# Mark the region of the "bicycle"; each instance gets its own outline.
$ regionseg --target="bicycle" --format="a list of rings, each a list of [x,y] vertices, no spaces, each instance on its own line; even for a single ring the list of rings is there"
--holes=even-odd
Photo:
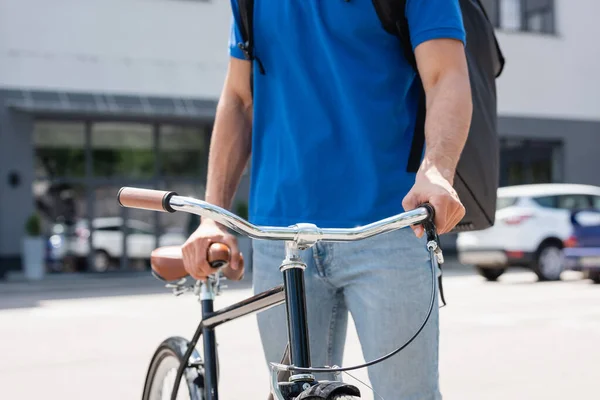
[[[213,305],[214,297],[221,292],[221,279],[218,272],[229,262],[229,247],[214,242],[208,250],[208,261],[215,271],[207,280],[188,284],[180,247],[165,247],[154,250],[151,256],[152,273],[177,294],[192,291],[201,299],[202,319],[190,341],[180,337],[171,337],[162,342],[154,353],[147,372],[142,399],[147,400],[169,399],[176,400],[179,393],[191,400],[218,400],[218,367],[215,328],[223,323],[285,303],[287,313],[288,345],[284,352],[289,355],[289,364],[271,363],[271,394],[276,400],[353,399],[360,397],[359,389],[338,379],[341,372],[366,367],[382,361],[396,354],[408,346],[424,328],[434,307],[436,292],[436,274],[441,280],[442,253],[434,223],[434,209],[427,203],[415,209],[360,227],[346,229],[320,228],[313,224],[301,223],[287,227],[256,226],[224,209],[198,199],[180,196],[175,192],[123,187],[117,195],[120,206],[163,212],[183,211],[214,220],[231,229],[257,240],[285,240],[285,257],[280,266],[283,277],[283,284],[215,312]],[[304,282],[304,271],[306,267],[299,254],[320,241],[343,242],[363,239],[421,223],[427,234],[427,248],[430,254],[432,279],[430,305],[426,316],[420,327],[405,344],[389,354],[362,365],[350,367],[311,367]],[[312,373],[329,372],[336,373],[336,381],[317,381]],[[203,359],[195,348],[201,336],[203,337]]]

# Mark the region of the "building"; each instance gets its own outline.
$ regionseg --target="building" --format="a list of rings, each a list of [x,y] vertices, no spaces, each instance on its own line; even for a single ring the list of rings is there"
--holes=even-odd
[[[0,205],[0,271],[19,268],[24,223],[36,208],[44,213],[47,227],[57,220],[118,216],[150,221],[156,229],[154,235],[186,225],[186,217],[122,209],[114,201],[119,186],[130,185],[169,189],[202,198],[210,131],[226,68],[230,15],[229,1],[197,0],[101,0],[81,2],[70,0],[0,0]],[[600,32],[594,18],[600,4],[591,0],[482,0],[498,30],[498,38],[508,63],[498,85],[501,139],[501,185],[536,182],[570,182],[599,184],[600,159],[595,155],[600,147],[600,80],[595,77],[600,61],[600,51],[593,40]],[[237,200],[242,203],[247,191],[246,179]],[[121,258],[121,266],[127,266],[126,250]]]
[[[226,71],[230,10],[228,2],[181,0],[106,0],[86,1],[0,0],[0,172],[0,271],[19,268],[22,238],[26,221],[36,207],[43,212],[46,229],[51,229],[51,222],[73,218],[119,216],[150,222],[162,232],[187,225],[187,215],[170,215],[123,209],[116,202],[117,190],[124,185],[171,189],[183,195],[203,196],[208,145],[218,97]]]

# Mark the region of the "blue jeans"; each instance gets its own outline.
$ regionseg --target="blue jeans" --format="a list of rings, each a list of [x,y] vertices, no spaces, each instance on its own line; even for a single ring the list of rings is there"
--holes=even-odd
[[[431,294],[431,268],[425,240],[416,238],[411,229],[406,228],[360,241],[349,243],[320,243],[308,250],[302,252],[302,257],[307,266],[305,273],[306,296],[312,366],[342,365],[349,310],[354,320],[365,360],[369,361],[389,353],[407,341],[419,327],[425,317]],[[436,304],[429,321],[417,339],[403,351],[389,359],[369,368],[369,377],[374,388],[385,400],[441,400],[438,382],[439,317],[436,295]],[[255,294],[282,283],[282,274],[278,268],[285,255],[283,242],[267,241],[255,241],[253,247],[253,282]],[[268,362],[280,362],[288,339],[284,306],[279,306],[257,314],[258,323],[265,356]],[[317,379],[333,379],[333,376],[319,375]]]

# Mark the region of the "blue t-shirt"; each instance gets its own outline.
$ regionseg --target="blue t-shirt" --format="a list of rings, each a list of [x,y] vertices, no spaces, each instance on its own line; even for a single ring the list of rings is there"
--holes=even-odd
[[[255,60],[250,202],[250,219],[254,224],[286,226],[301,222],[314,223],[321,227],[351,227],[365,224],[403,212],[402,200],[414,183],[415,174],[405,172],[412,140],[417,104],[415,73],[404,57],[398,39],[383,30],[371,0],[255,0],[254,30],[255,54],[264,65],[265,73],[261,75]],[[408,0],[406,11],[414,49],[424,41],[439,38],[453,38],[465,42],[465,33],[458,0]],[[232,0],[233,18],[229,52],[232,57],[245,59],[237,44],[241,41],[237,0]]]

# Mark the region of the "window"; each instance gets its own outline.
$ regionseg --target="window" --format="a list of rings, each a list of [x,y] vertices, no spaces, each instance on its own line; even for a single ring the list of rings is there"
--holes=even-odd
[[[523,22],[524,30],[531,32],[546,33],[554,33],[554,0],[524,0],[523,18],[522,16]]]
[[[194,179],[205,176],[207,167],[209,130],[208,126],[197,127],[193,127],[169,125],[162,125],[160,128],[160,149],[161,165],[160,167],[161,175],[165,177],[186,177]]]
[[[200,124],[165,124],[157,122],[95,120],[89,119],[76,121],[35,119],[33,127],[32,143],[35,150],[35,174],[32,186],[36,206],[43,219],[43,227],[49,232],[62,232],[67,235],[76,235],[83,240],[87,240],[91,250],[97,244],[93,238],[96,233],[101,237],[117,237],[135,235],[144,242],[149,242],[151,235],[157,241],[165,233],[181,233],[187,225],[190,215],[183,213],[148,213],[147,211],[120,207],[115,197],[122,186],[134,186],[143,188],[173,190],[182,195],[203,198],[205,190],[204,184],[206,174],[211,126],[211,120]],[[135,111],[140,99],[114,96],[115,100],[126,109]],[[154,105],[162,109],[174,101],[157,99]],[[60,101],[58,94],[49,93],[46,101]],[[195,108],[202,107],[204,103],[189,100],[189,105]],[[126,248],[131,257],[137,249],[133,244]],[[120,257],[122,269],[127,267],[127,257]],[[122,225],[124,220],[130,221],[127,226]],[[90,228],[90,219],[94,221]]]
[[[496,209],[499,210],[509,207],[513,205],[517,202],[517,198],[515,197],[499,197],[497,200]]]
[[[600,209],[600,196],[592,196],[592,207],[598,209]]]
[[[547,34],[551,34],[555,32],[554,15],[554,0],[481,0],[491,21],[497,28],[507,30],[534,32]]]
[[[500,3],[499,17],[500,27],[507,30],[520,30],[521,26],[522,0],[501,0]]]
[[[543,197],[537,197],[533,198],[534,201],[541,206],[547,208],[557,208],[557,197],[555,196],[545,196]]]
[[[550,208],[570,210],[583,209],[590,208],[591,204],[591,200],[588,195],[578,194],[569,194],[567,195],[549,196],[537,197],[532,199],[542,207]]]
[[[96,231],[111,232],[119,232],[121,231],[121,227],[119,226],[106,226],[104,227],[99,227],[95,229]]]
[[[591,205],[590,199],[588,195],[578,194],[568,195],[558,196],[558,207],[562,209],[572,210],[589,208]]]
[[[562,160],[563,158],[562,143],[554,141],[542,140],[514,139],[508,139],[504,138],[500,140],[500,186],[507,186],[540,183],[554,183],[563,181],[562,172]]]
[[[84,124],[81,122],[36,121],[33,130],[33,139],[35,150],[35,172],[37,177],[41,178],[74,177],[83,177],[85,174],[85,154],[84,150],[85,132]]]
[[[95,176],[106,177],[151,178],[154,174],[155,155],[153,141],[153,129],[151,125],[121,122],[97,122],[92,125],[91,137],[93,152],[93,171]]]

